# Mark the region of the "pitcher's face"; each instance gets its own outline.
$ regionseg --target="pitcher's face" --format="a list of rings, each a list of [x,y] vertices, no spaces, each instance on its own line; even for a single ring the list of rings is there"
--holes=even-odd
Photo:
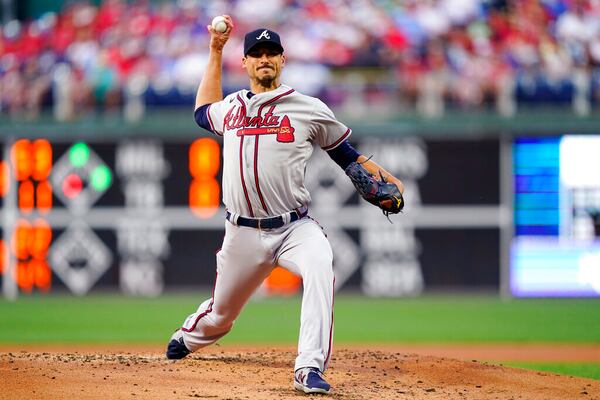
[[[259,84],[264,87],[270,87],[273,81],[278,81],[285,63],[285,56],[277,49],[271,45],[267,44],[263,45],[258,45],[251,49],[249,53],[242,59],[242,65],[246,70],[251,81],[257,82]]]

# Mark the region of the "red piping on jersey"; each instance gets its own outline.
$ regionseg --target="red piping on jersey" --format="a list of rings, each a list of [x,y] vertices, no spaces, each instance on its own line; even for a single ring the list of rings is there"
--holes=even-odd
[[[254,166],[255,182],[257,190],[258,195],[262,206],[266,213],[268,214],[268,209],[264,200],[262,193],[260,189],[259,181],[258,166],[258,154],[259,136],[255,137],[254,161]]]
[[[294,92],[294,89],[290,89],[290,90],[275,97],[267,101],[259,107],[258,114],[258,116],[261,116],[262,110],[264,107],[285,96]]]
[[[244,102],[240,96],[239,97],[239,93],[236,97],[238,98],[236,99],[240,102],[241,108],[243,109],[243,113],[244,115],[248,114],[246,112],[246,106]]]
[[[212,312],[212,308],[214,303],[214,295],[217,281],[218,277],[218,273],[217,271],[215,279],[215,283],[213,287],[213,292],[212,296],[211,301],[206,311],[200,314],[196,319],[194,323],[191,328],[187,329],[189,328],[182,327],[181,330],[188,333],[194,331],[199,321],[205,316]]]
[[[324,369],[325,369],[328,363],[331,353],[332,347],[333,327],[334,313],[333,308],[334,310],[335,294],[335,277],[334,275],[333,283],[332,304],[331,325],[330,325],[329,346],[326,358],[324,364]]]
[[[213,132],[218,135],[221,136],[223,135],[219,133],[218,133],[215,128],[211,117],[210,114],[210,109],[212,105],[211,103],[208,107],[206,112],[209,123]]]
[[[250,214],[251,217],[254,217],[252,206],[250,202],[246,185],[244,177],[243,158],[243,148],[244,136],[241,136],[240,139],[239,163],[240,167],[240,173],[241,181],[245,197]]]
[[[351,131],[348,127],[348,129],[341,138],[340,137],[337,141],[330,145],[325,147],[322,147],[322,149],[326,151],[330,150],[334,148],[344,140],[351,132]]]
[[[248,191],[246,185],[244,177],[243,158],[244,157],[243,148],[244,136],[241,136],[240,143],[239,160],[241,181],[246,201],[251,217],[254,217],[253,209],[249,199]],[[244,114],[246,114],[246,108],[245,104],[239,95],[236,96],[241,106],[244,111]]]

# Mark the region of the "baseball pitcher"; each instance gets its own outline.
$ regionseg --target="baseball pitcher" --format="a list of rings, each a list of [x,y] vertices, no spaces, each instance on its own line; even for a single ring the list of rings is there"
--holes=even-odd
[[[221,249],[217,254],[216,280],[212,297],[203,302],[171,337],[166,354],[169,359],[179,359],[218,340],[230,331],[235,320],[250,297],[275,266],[279,265],[302,277],[303,287],[298,353],[295,363],[294,388],[306,393],[330,393],[330,386],[322,376],[331,358],[333,329],[334,274],[332,267],[332,250],[320,226],[307,215],[311,198],[304,181],[306,164],[316,145],[327,152],[334,161],[344,169],[362,197],[379,207],[387,214],[400,212],[404,206],[402,182],[355,150],[347,141],[352,131],[336,119],[331,110],[319,99],[302,94],[279,82],[286,61],[279,34],[263,27],[246,34],[241,62],[249,77],[249,90],[242,90],[223,97],[221,81],[222,52],[234,26],[231,18],[225,15],[227,29],[220,34],[210,24],[207,28],[211,35],[209,61],[197,92],[195,108],[195,119],[199,126],[223,138],[223,202],[226,207],[225,235]]]

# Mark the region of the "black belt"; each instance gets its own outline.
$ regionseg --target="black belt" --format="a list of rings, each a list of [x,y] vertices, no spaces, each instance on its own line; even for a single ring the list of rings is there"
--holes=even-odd
[[[257,229],[276,229],[281,227],[285,225],[286,223],[283,216],[271,217],[272,218],[257,219],[247,218],[239,216],[236,221],[232,221],[232,215],[230,211],[226,211],[226,219],[235,225],[249,227]],[[306,209],[302,212],[298,210],[291,211],[289,214],[290,218],[289,222],[293,222],[300,219],[304,217],[308,214],[308,208],[304,208]]]

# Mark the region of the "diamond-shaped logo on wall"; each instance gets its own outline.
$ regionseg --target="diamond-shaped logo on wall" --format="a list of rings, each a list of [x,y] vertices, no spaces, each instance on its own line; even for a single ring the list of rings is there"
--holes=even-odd
[[[70,210],[74,215],[83,215],[104,193],[110,186],[112,182],[112,172],[106,165],[91,149],[86,143],[79,142],[72,145],[69,149],[54,165],[51,177],[51,182],[53,187],[53,191],[56,195]]]
[[[80,295],[87,293],[103,274],[109,269],[112,259],[111,252],[91,229],[84,222],[76,221],[54,242],[50,250],[50,259],[53,270],[71,291]]]

